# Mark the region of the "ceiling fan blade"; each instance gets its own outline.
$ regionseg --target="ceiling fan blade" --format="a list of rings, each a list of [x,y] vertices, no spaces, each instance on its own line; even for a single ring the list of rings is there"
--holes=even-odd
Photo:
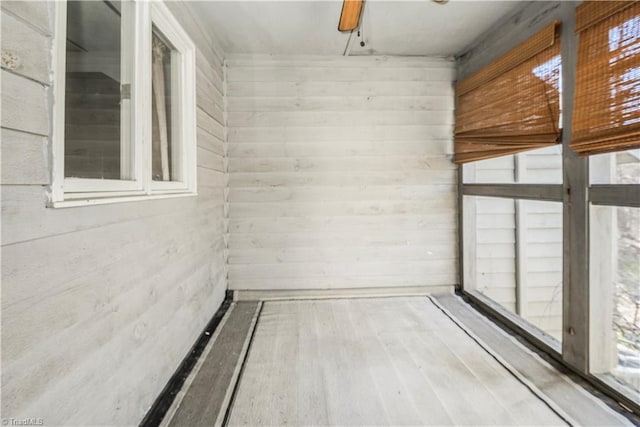
[[[350,31],[354,30],[359,27],[360,16],[362,11],[363,5],[363,0],[344,0],[338,28],[339,31]]]

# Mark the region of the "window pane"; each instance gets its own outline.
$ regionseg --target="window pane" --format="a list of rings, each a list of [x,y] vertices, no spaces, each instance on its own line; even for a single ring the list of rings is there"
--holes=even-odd
[[[67,6],[67,25],[65,111],[65,177],[104,179],[130,179],[132,175],[128,141],[130,72],[126,54],[122,48],[124,25],[129,19],[131,5],[124,6],[118,1],[106,2],[68,1]]]
[[[500,157],[463,164],[463,183],[516,183],[515,170],[515,155],[509,155]]]
[[[548,202],[485,197],[465,196],[464,209],[475,214],[465,222],[465,265],[475,269],[465,277],[467,288],[475,289],[511,312],[517,314],[558,341],[562,340],[562,204],[558,202]],[[476,242],[470,247],[471,242]]]
[[[154,25],[152,36],[152,93],[153,100],[152,123],[152,176],[155,181],[181,181],[179,138],[178,92],[179,53],[161,32]]]
[[[562,146],[559,144],[552,146],[512,155],[463,164],[463,183],[516,183],[539,184],[562,184]]]
[[[636,396],[640,388],[640,208],[601,206],[592,206],[591,213],[590,269],[591,295],[591,369],[593,373],[607,375],[632,388]]]
[[[520,262],[520,315],[532,324],[552,336],[558,341],[562,341],[562,330],[563,262],[562,258],[563,220],[562,203],[558,202],[518,200],[518,234],[517,238]]]
[[[516,238],[515,215],[515,200],[509,199],[474,197],[476,215],[475,224],[475,240],[477,245],[475,251],[476,264],[475,289],[482,293],[512,312],[516,313]],[[465,200],[465,207],[470,206]],[[470,237],[467,233],[466,237]]]
[[[592,184],[640,184],[640,149],[631,150],[590,156],[590,180]]]
[[[562,167],[562,145],[558,144],[553,146],[521,153],[517,155],[518,167],[518,183],[539,184],[562,184],[563,180]]]

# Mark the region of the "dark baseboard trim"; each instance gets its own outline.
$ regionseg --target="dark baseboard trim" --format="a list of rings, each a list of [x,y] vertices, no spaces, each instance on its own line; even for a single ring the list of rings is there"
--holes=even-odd
[[[177,394],[182,388],[187,378],[191,372],[214,333],[219,324],[233,301],[233,295],[232,291],[226,291],[225,298],[220,307],[209,322],[183,360],[177,369],[171,377],[139,425],[142,427],[152,427],[159,426],[173,402]]]

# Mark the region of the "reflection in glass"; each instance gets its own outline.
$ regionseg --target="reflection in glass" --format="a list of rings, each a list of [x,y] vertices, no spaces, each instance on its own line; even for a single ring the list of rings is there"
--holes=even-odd
[[[562,184],[562,144],[552,146],[520,153],[513,155],[505,156],[463,164],[463,183],[515,183],[538,184]]]
[[[72,177],[102,179],[128,179],[128,171],[121,165],[121,135],[128,124],[123,121],[123,109],[129,101],[126,92],[121,99],[121,86],[130,81],[123,63],[122,39],[123,23],[121,1],[106,2],[68,1],[67,6],[66,83],[65,96],[65,177]]]
[[[180,55],[154,25],[152,36],[152,97],[153,101],[152,116],[152,178],[156,181],[171,181],[180,180],[178,156],[179,150],[174,148],[174,144],[180,139],[175,136],[179,126],[174,92],[178,89],[175,87],[177,55]]]

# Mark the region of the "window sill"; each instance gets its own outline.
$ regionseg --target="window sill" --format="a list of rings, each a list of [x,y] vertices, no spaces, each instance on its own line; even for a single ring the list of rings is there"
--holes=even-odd
[[[180,192],[182,193],[151,194],[124,196],[100,197],[95,197],[83,199],[75,199],[53,202],[48,206],[51,208],[64,208],[110,204],[117,203],[133,202],[151,200],[178,198],[197,196],[197,192]]]
[[[640,394],[629,385],[622,382],[609,373],[605,374],[590,374],[599,382],[617,394],[617,399],[622,400],[637,410],[640,405]],[[631,408],[626,408],[625,404],[625,408],[631,411]],[[630,400],[626,402],[625,398]]]
[[[547,354],[551,355],[558,360],[561,360],[562,348],[562,344],[552,336],[528,322],[523,318],[511,312],[481,293],[475,290],[469,291],[463,290],[463,294],[466,296],[479,307],[481,312],[487,312],[492,317],[496,318],[513,330],[522,335],[535,345],[544,350]]]

